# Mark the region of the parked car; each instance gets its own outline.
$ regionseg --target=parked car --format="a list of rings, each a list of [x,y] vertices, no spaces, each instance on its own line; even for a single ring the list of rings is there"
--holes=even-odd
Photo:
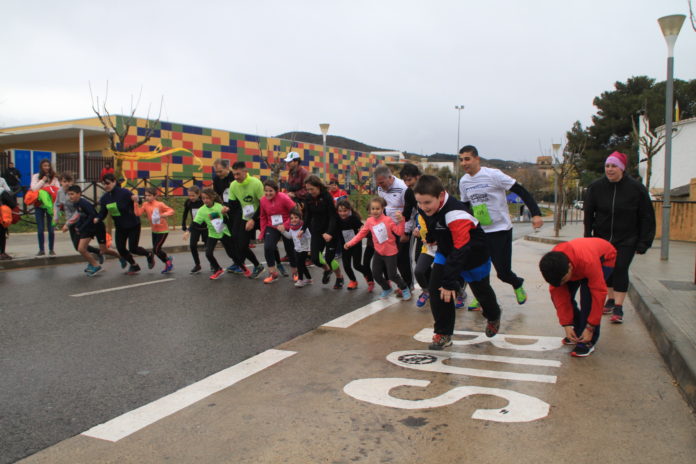
[[[575,209],[582,210],[584,206],[584,202],[581,200],[576,200],[575,202],[574,200],[573,206]]]

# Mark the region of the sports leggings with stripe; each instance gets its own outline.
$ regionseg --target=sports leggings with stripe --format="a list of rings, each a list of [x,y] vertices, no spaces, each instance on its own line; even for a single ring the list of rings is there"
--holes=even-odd
[[[166,240],[168,236],[168,233],[152,233],[152,240],[153,252],[161,261],[166,263],[168,256],[163,250],[163,245]]]

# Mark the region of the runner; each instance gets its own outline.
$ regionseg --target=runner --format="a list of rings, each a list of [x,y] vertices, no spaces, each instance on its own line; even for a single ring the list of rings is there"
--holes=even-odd
[[[190,251],[194,262],[194,266],[189,273],[193,274],[197,274],[201,272],[200,259],[198,251],[198,244],[199,240],[206,244],[208,236],[208,231],[207,226],[195,224],[193,221],[198,211],[203,205],[200,188],[194,185],[188,188],[188,198],[185,202],[182,218],[182,231],[186,233],[188,231],[190,236],[189,245]],[[190,215],[191,220],[191,224],[187,229],[187,221]]]
[[[471,145],[462,147],[459,153],[460,164],[465,173],[459,184],[461,199],[473,213],[485,233],[485,239],[498,279],[512,285],[518,305],[525,304],[527,297],[523,284],[524,280],[512,272],[512,225],[506,199],[506,190],[516,193],[531,211],[532,217],[532,224],[535,229],[542,227],[543,221],[539,207],[529,192],[512,178],[498,169],[482,167],[477,149]],[[480,304],[475,297],[469,305],[469,309],[476,309]]]
[[[342,255],[343,268],[349,279],[348,290],[354,290],[358,288],[358,284],[353,269],[359,271],[364,277],[367,284],[368,292],[371,293],[374,288],[374,282],[372,272],[369,265],[365,265],[363,261],[362,240],[353,247],[345,251]],[[337,202],[338,228],[341,233],[340,240],[344,243],[349,242],[359,231],[363,225],[360,215],[353,207],[352,203],[347,199],[342,199]]]
[[[74,181],[72,173],[68,172],[64,172],[59,176],[60,180],[61,188],[57,193],[54,205],[54,223],[58,224],[62,212],[66,225],[72,217],[77,213],[77,210],[68,197],[68,188],[73,185]],[[71,223],[68,228],[68,231],[75,250],[79,252],[78,247],[80,239],[79,234],[76,229],[76,223]],[[100,249],[87,245],[88,252],[94,254],[100,265],[103,264],[104,258],[100,253]]]
[[[279,225],[278,229],[285,237],[293,239],[293,245],[295,257],[294,258],[297,264],[298,279],[294,284],[296,288],[302,288],[313,283],[312,278],[306,265],[307,256],[311,249],[311,232],[308,230],[303,231],[302,213],[298,208],[294,208],[289,215],[289,221],[287,230],[284,225]]]
[[[255,229],[259,223],[259,209],[260,201],[264,194],[264,187],[260,180],[248,174],[245,162],[239,161],[232,165],[234,179],[229,188],[229,201],[239,212],[233,219],[233,233],[235,238],[234,242],[237,246],[237,255],[241,257],[241,264],[247,258],[254,266],[249,278],[256,279],[264,269],[249,246],[251,240],[255,233]]]
[[[137,216],[141,216],[145,212],[151,225],[153,252],[165,265],[164,270],[160,273],[167,274],[173,270],[173,257],[168,257],[166,253],[163,249],[163,245],[167,238],[169,229],[166,217],[174,215],[174,210],[165,204],[156,200],[158,193],[158,189],[154,187],[145,188],[145,200],[140,207],[138,195],[131,196],[134,202],[134,211]]]
[[[288,276],[280,260],[277,242],[282,238],[286,253],[289,257],[294,279],[297,269],[292,239],[283,236],[280,227],[289,223],[289,214],[295,207],[294,201],[286,194],[278,191],[278,186],[276,182],[270,179],[264,182],[264,196],[260,201],[260,237],[263,237],[265,258],[268,267],[269,275],[263,282],[269,284],[278,280],[280,274]]]
[[[123,268],[129,263],[128,275],[134,275],[140,272],[141,268],[133,258],[133,254],[147,257],[148,266],[150,270],[155,266],[154,255],[138,245],[141,229],[141,221],[134,211],[134,204],[131,192],[119,186],[113,174],[106,174],[103,179],[103,184],[105,192],[100,199],[100,209],[96,221],[104,221],[108,214],[111,214],[115,227],[115,241],[117,250],[122,259],[121,264]]]

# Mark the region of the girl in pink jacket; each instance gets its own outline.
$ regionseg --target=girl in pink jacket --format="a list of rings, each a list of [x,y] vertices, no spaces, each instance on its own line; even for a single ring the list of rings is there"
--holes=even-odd
[[[137,195],[133,195],[134,205],[134,212],[136,216],[140,216],[145,212],[151,224],[152,236],[153,252],[165,265],[165,269],[161,272],[164,274],[171,272],[173,268],[173,258],[168,256],[162,249],[164,243],[168,235],[168,224],[165,218],[174,215],[174,210],[165,204],[156,200],[158,190],[153,187],[145,189],[145,200],[141,206]],[[148,259],[148,266],[151,270],[154,266],[154,259]]]
[[[366,236],[371,233],[375,251],[375,255],[372,262],[372,271],[374,279],[383,289],[379,297],[386,300],[393,292],[389,281],[394,281],[402,292],[402,300],[409,300],[411,296],[410,289],[397,271],[397,257],[398,251],[397,236],[403,235],[405,222],[400,212],[395,213],[398,224],[394,223],[391,218],[385,215],[386,201],[380,197],[374,197],[369,204],[369,212],[370,216],[355,237],[343,246],[346,250],[355,245]],[[389,280],[384,279],[385,268]]]
[[[282,231],[289,228],[289,214],[295,207],[295,202],[286,194],[278,191],[278,186],[276,182],[270,179],[264,182],[264,195],[260,200],[260,236],[264,241],[264,251],[269,273],[268,277],[263,280],[266,285],[272,283],[279,279],[279,271],[282,275],[288,276],[281,263],[277,244],[281,238],[292,269],[293,277],[297,274],[293,241],[282,235]]]

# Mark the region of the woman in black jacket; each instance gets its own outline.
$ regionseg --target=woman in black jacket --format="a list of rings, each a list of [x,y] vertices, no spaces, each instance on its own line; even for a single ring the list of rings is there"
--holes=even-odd
[[[584,237],[599,237],[611,242],[617,250],[616,267],[607,282],[609,293],[604,310],[605,314],[613,313],[610,322],[621,323],[623,316],[623,304],[629,284],[628,269],[635,253],[643,254],[651,247],[655,234],[655,214],[646,187],[625,174],[627,159],[625,154],[615,151],[605,161],[605,176],[591,184],[588,188],[584,202]]]
[[[333,199],[327,188],[320,178],[311,174],[304,182],[308,193],[305,198],[303,231],[309,230],[311,234],[311,260],[317,266],[321,266],[324,270],[322,280],[323,285],[329,283],[332,271],[336,274],[335,290],[343,287],[343,278],[340,267],[335,258],[338,240],[337,215]]]

